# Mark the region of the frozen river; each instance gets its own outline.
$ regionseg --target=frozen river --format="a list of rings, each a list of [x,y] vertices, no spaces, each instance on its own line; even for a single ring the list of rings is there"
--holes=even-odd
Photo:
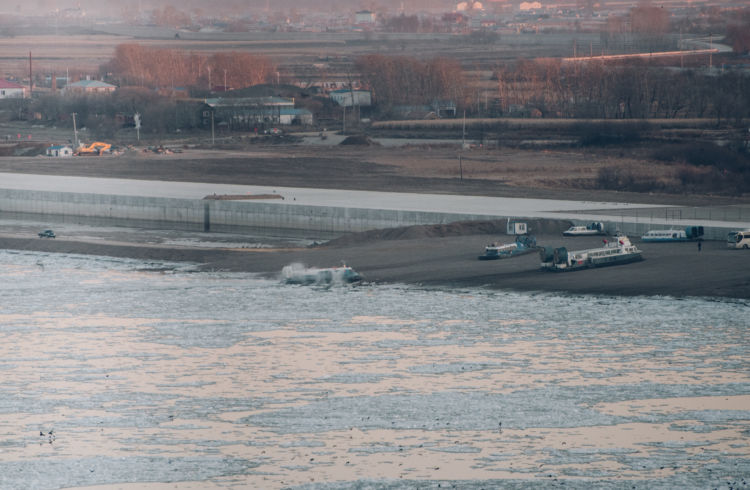
[[[588,297],[473,290],[427,290],[408,286],[300,287],[243,274],[197,272],[189,265],[0,250],[0,489],[51,489],[90,486],[106,488],[439,488],[544,487],[586,488],[745,488],[750,482],[750,320],[748,302],[695,299]]]

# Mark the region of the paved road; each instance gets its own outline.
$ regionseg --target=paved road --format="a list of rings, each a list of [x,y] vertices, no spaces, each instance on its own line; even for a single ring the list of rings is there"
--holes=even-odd
[[[212,194],[278,194],[284,197],[284,204],[417,211],[440,212],[466,214],[484,214],[521,215],[542,217],[563,211],[612,210],[657,207],[637,204],[513,198],[362,191],[220,184],[171,182],[138,180],[0,173],[0,188],[22,190],[56,191],[62,192],[191,199],[200,199]]]

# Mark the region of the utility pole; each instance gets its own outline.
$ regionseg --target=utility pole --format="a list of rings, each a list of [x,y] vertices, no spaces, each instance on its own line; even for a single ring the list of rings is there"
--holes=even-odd
[[[462,134],[462,150],[465,149],[466,145],[465,139],[466,133],[466,112],[464,109],[463,113]]]
[[[215,142],[214,122],[214,111],[212,108],[211,113],[211,132],[212,142],[212,146],[214,146]]]
[[[29,55],[29,95],[30,99],[32,97],[33,89],[33,85],[32,64],[32,53],[30,50]]]
[[[228,91],[227,90],[227,71],[228,70],[224,69],[224,92]]]
[[[210,93],[211,91],[211,67],[209,66],[207,66],[208,74],[208,89]]]
[[[139,143],[140,139],[141,116],[139,113],[135,113],[134,118],[134,123],[137,134],[137,140]]]
[[[77,112],[76,114],[75,112],[71,114],[73,119],[74,139],[74,150],[77,150],[79,145],[78,141],[77,132],[76,122],[76,118]]]

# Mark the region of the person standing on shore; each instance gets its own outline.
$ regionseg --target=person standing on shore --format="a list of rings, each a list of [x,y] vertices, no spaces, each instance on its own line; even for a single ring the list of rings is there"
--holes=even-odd
[[[701,252],[702,248],[702,242],[700,241],[698,241],[698,251]]]

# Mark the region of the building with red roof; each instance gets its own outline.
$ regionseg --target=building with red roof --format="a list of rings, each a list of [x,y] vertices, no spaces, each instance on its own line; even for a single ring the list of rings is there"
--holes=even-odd
[[[0,78],[0,99],[11,98],[21,98],[25,97],[26,87],[13,82],[8,81]]]

